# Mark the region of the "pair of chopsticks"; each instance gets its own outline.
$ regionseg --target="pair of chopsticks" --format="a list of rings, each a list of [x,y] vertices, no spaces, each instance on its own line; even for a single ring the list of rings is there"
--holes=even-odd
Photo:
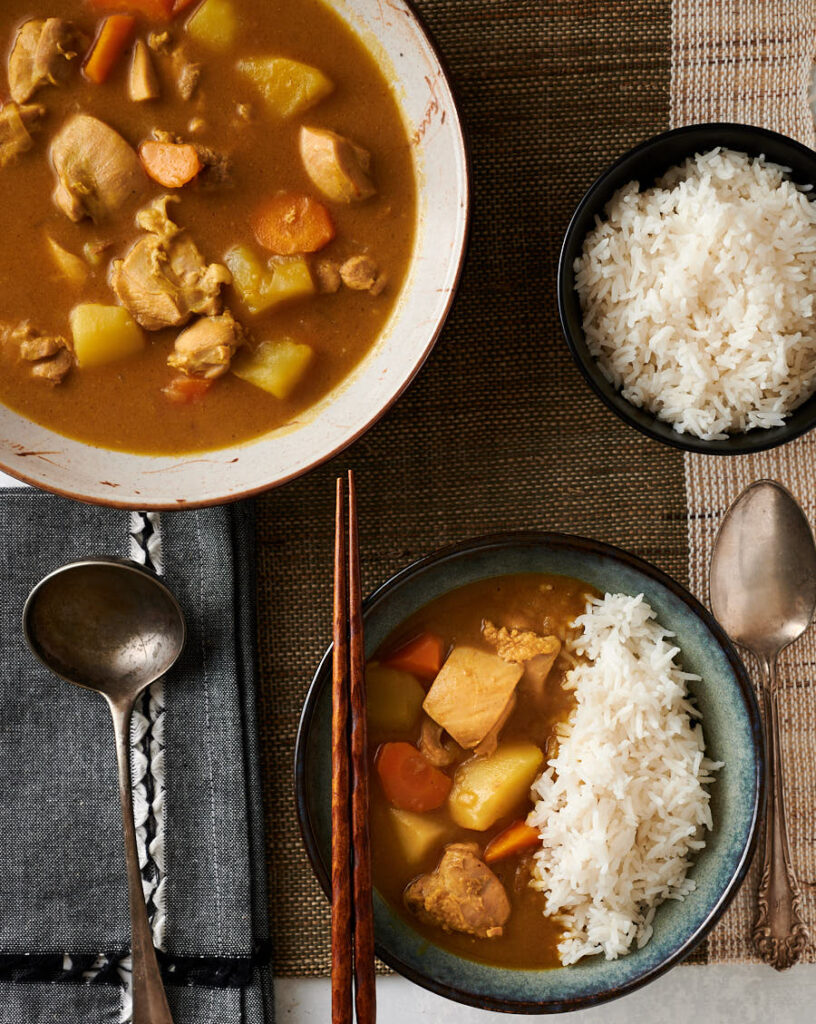
[[[375,1024],[376,1013],[371,865],[368,818],[369,808],[365,684],[365,664],[356,499],[353,472],[348,472],[348,562],[346,545],[344,480],[337,479],[334,579],[332,702],[332,918],[331,939],[332,961],[332,1024],[353,1024],[352,977],[353,973],[357,1024]]]

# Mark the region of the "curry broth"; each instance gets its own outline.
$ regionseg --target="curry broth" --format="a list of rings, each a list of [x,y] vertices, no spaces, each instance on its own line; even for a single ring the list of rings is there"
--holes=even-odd
[[[70,336],[68,313],[77,302],[116,303],[107,279],[110,260],[123,255],[142,234],[134,222],[135,211],[168,191],[181,199],[169,207],[170,216],[190,232],[208,262],[220,262],[233,244],[248,243],[259,251],[248,222],[259,202],[283,188],[315,194],[298,156],[297,132],[301,124],[313,124],[346,134],[371,152],[378,195],[358,205],[329,204],[338,235],[318,256],[342,259],[366,246],[388,276],[389,284],[379,297],[343,288],[335,294],[319,294],[257,317],[248,314],[231,286],[224,289],[224,303],[258,340],[286,333],[311,344],[318,354],[309,372],[288,400],[280,400],[227,372],[199,402],[183,405],[171,403],[160,391],[176,375],[165,363],[180,328],[147,333],[144,353],[104,367],[75,369],[56,387],[32,378],[29,365],[6,353],[0,374],[0,401],[58,432],[108,448],[168,454],[224,447],[293,422],[346,377],[372,345],[388,320],[408,268],[415,230],[415,180],[410,146],[394,96],[374,58],[334,12],[318,0],[240,0],[240,30],[229,53],[215,53],[185,38],[186,55],[204,66],[200,86],[191,102],[179,99],[167,69],[156,59],[162,89],[161,100],[133,104],[126,95],[127,54],[103,86],[91,84],[75,71],[66,86],[45,88],[31,100],[46,105],[47,113],[32,150],[1,171],[5,200],[0,206],[0,322],[30,321],[38,330]],[[71,113],[85,111],[108,123],[136,147],[157,127],[193,140],[187,126],[193,116],[202,116],[208,125],[193,141],[231,157],[232,184],[206,187],[197,182],[174,191],[146,179],[142,196],[105,224],[73,223],[51,202],[56,178],[47,153],[50,139]],[[335,91],[313,108],[283,125],[265,112],[254,86],[235,72],[237,57],[266,54],[295,58],[320,68],[335,82]],[[82,0],[66,0],[44,11],[32,0],[4,0],[1,25],[7,53],[21,24],[30,17],[58,15],[77,24],[91,37],[102,15]],[[46,248],[46,234],[78,254],[88,240],[109,243],[103,263],[80,290],[61,278]],[[255,120],[238,128],[234,114],[238,102],[251,104]],[[170,29],[180,39],[184,15]],[[137,32],[143,37],[152,26],[140,20]]]
[[[512,909],[501,937],[485,939],[442,930],[418,919],[403,904],[403,891],[414,878],[435,868],[447,842],[476,842],[483,851],[489,841],[516,819],[525,818],[532,806],[527,798],[483,833],[462,828],[452,821],[445,805],[427,816],[445,825],[446,835],[423,863],[407,866],[389,824],[387,802],[374,764],[379,745],[390,739],[418,742],[419,726],[413,734],[370,735],[371,791],[371,836],[373,877],[376,888],[394,910],[429,941],[465,958],[518,969],[536,969],[560,966],[556,947],[561,937],[560,925],[544,916],[545,896],[529,887],[532,854],[510,857],[489,865],[505,887]],[[386,660],[389,654],[420,633],[431,632],[441,636],[447,650],[461,643],[495,653],[481,635],[482,622],[487,618],[497,625],[563,636],[575,618],[585,610],[587,596],[597,593],[581,580],[546,574],[519,574],[475,582],[448,593],[425,606],[400,625],[378,649],[372,660]],[[556,726],[567,719],[575,704],[572,695],[562,687],[568,664],[559,658],[546,680],[546,703],[541,706],[520,696],[516,708],[501,732],[501,741],[522,739],[536,743],[549,756]],[[452,775],[455,765],[445,771]]]

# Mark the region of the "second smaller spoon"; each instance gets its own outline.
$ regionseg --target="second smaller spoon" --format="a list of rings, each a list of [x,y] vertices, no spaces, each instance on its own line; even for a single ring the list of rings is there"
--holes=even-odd
[[[776,663],[779,653],[802,635],[809,626],[816,607],[816,548],[807,518],[789,491],[775,481],[760,481],[749,486],[729,507],[716,539],[710,568],[710,595],[712,612],[735,642],[757,656],[761,671],[768,792],[761,877],[758,892],[758,912],[752,937],[763,960],[779,970],[789,967],[800,958],[809,939],[802,913],[802,898],[789,849],[784,804],[784,774],[779,721]]]

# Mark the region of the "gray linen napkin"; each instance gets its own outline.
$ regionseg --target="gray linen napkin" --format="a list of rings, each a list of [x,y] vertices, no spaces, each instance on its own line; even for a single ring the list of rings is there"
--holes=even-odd
[[[254,702],[254,595],[251,509],[246,506],[147,515],[90,507],[30,490],[0,490],[0,534],[3,598],[0,607],[0,1024],[90,1023],[126,1020],[129,930],[119,807],[109,712],[100,697],[57,680],[30,655],[21,636],[20,617],[26,594],[44,574],[73,559],[98,554],[136,557],[160,571],[179,599],[188,621],[188,642],[180,663],[144,700],[132,732],[136,814],[146,892],[176,1024],[263,1024],[272,1020],[263,828]]]

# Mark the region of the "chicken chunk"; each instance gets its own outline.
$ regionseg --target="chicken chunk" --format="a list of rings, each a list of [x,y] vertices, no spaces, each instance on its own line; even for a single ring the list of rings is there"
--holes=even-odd
[[[20,28],[9,59],[8,68],[9,89],[12,99],[18,103],[25,103],[38,89],[49,84],[58,85],[64,82],[73,66],[78,66],[77,56],[82,44],[81,36],[72,24],[59,18],[31,19]]]
[[[181,371],[189,376],[207,379],[215,379],[226,373],[235,352],[244,342],[244,334],[240,325],[227,310],[221,316],[203,318],[181,333],[176,340],[173,353],[167,358],[168,365]]]
[[[113,129],[97,118],[84,114],[75,114],[67,121],[54,139],[51,146],[51,158],[59,180],[54,196],[55,203],[72,221],[79,221],[87,216],[97,222],[111,216],[145,187],[146,179],[137,155],[130,145]]]
[[[45,114],[45,108],[35,104],[18,105],[14,102],[8,102],[0,110],[0,168],[7,166],[21,154],[29,150],[34,143],[31,133],[37,126],[39,119]]]
[[[500,937],[511,910],[506,892],[497,877],[481,860],[479,846],[471,843],[455,843],[447,846],[438,866],[433,872],[418,877],[405,890],[404,899],[406,906],[422,920],[445,930],[465,933],[482,938]]]
[[[524,672],[520,686],[534,697],[539,698],[543,696],[545,682],[561,651],[561,641],[555,636],[542,636],[530,630],[498,628],[488,620],[483,625],[483,635],[486,641],[496,647],[498,656],[510,662],[523,663]]]
[[[64,337],[57,335],[42,335],[27,322],[13,326],[8,324],[0,325],[0,331],[3,341],[17,346],[19,355],[22,360],[31,364],[31,375],[52,384],[60,384],[73,366],[74,358],[69,344]]]
[[[503,660],[521,663],[540,655],[556,655],[560,652],[561,642],[556,636],[542,636],[534,632],[515,628],[509,630],[505,627],[498,628],[487,619],[482,630],[485,640],[496,648],[497,653]]]
[[[418,748],[428,762],[436,767],[445,767],[451,765],[457,759],[455,745],[449,740],[447,744],[443,741],[443,728],[426,714],[421,725]]]
[[[232,282],[231,274],[225,266],[215,263],[208,265],[192,239],[169,218],[166,205],[173,197],[163,196],[138,213],[137,222],[148,234],[134,245],[125,258],[112,261],[111,284],[117,296],[138,323],[147,330],[184,326],[196,312],[211,317],[219,316],[222,308],[221,286]]]
[[[370,175],[371,158],[369,152],[356,145],[348,139],[329,130],[304,127],[300,130],[299,143],[300,156],[307,174],[314,184],[325,196],[333,201],[347,203],[365,200],[377,192]]]
[[[454,648],[436,677],[423,703],[423,709],[435,721],[464,749],[473,749],[480,744],[507,712],[507,708],[523,672],[522,666],[508,662],[495,655],[465,646]]]
[[[379,267],[371,257],[364,255],[355,255],[344,261],[339,268],[339,274],[342,281],[349,289],[367,291],[374,295],[379,294],[384,288],[386,281],[386,277],[380,273]]]
[[[340,289],[342,282],[340,271],[339,264],[332,260],[324,259],[317,262],[314,267],[313,272],[320,292],[328,294],[336,293]]]
[[[128,94],[130,99],[135,102],[144,102],[156,99],[160,96],[160,87],[156,71],[147,45],[143,39],[138,39],[134,46],[133,55],[128,78]]]
[[[176,51],[173,58],[173,62],[176,70],[176,88],[181,99],[188,101],[192,99],[198,87],[202,73],[202,66],[187,59],[181,51]]]

